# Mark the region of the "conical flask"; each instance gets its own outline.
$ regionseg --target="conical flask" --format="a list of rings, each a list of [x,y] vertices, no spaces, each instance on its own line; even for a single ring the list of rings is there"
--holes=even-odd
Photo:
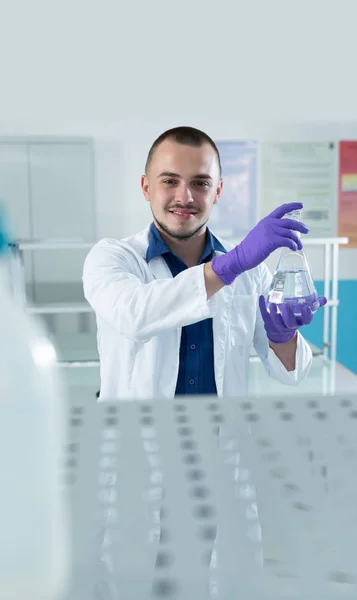
[[[316,312],[320,306],[318,297],[305,254],[302,250],[293,251],[288,248],[282,248],[281,254],[275,271],[273,277],[267,299],[267,305],[268,311],[271,304],[276,304],[280,313],[282,305],[289,305],[292,309],[296,318],[301,320],[303,307],[306,305],[310,307],[312,314]],[[296,220],[300,220],[300,209],[289,213],[284,217]]]

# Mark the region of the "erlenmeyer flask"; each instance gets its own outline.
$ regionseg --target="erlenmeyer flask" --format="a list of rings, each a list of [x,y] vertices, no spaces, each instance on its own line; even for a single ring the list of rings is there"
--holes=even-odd
[[[302,310],[305,305],[308,305],[314,314],[320,306],[318,297],[310,272],[307,260],[303,250],[299,250],[293,251],[288,248],[283,248],[278,263],[277,267],[274,273],[267,300],[267,305],[268,311],[271,304],[277,305],[279,313],[283,304],[288,305],[292,308],[295,316],[299,320],[302,316]],[[285,218],[299,220],[301,211],[297,210],[285,215]]]

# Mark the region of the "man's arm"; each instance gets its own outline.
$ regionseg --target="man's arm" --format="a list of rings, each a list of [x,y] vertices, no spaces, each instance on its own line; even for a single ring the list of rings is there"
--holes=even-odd
[[[269,340],[269,345],[286,369],[288,371],[294,371],[296,366],[297,335],[295,334],[291,339],[284,343],[274,343]],[[220,278],[216,275],[211,266],[211,262],[204,264],[204,270],[205,282],[207,294],[207,298],[209,298],[219,291],[224,285]]]
[[[143,343],[166,331],[186,326],[214,316],[218,305],[212,297],[224,284],[208,269],[207,282],[203,265],[194,266],[183,271],[174,278],[169,275],[146,282],[135,254],[123,244],[115,240],[103,239],[92,248],[85,259],[82,276],[84,295],[96,314],[114,328],[123,336]]]
[[[281,362],[289,372],[294,371],[296,367],[296,361],[297,339],[296,333],[291,339],[284,343],[278,344],[269,341],[269,345],[272,349]]]
[[[222,288],[226,285],[223,282],[215,273],[212,268],[212,261],[204,264],[204,273],[205,283],[207,295],[207,299],[211,298],[215,294]]]

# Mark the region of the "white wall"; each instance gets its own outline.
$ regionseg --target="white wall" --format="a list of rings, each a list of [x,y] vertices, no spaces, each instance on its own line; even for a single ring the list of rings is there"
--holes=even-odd
[[[324,0],[225,0],[213,5],[193,0],[176,3],[165,0],[119,2],[115,0],[63,0],[59,2],[48,0],[14,0],[6,3],[0,22],[0,70],[1,74],[0,127],[4,134],[19,130],[21,135],[30,127],[63,133],[68,127],[112,123],[119,119],[136,118],[148,121],[163,117],[173,120],[213,120],[222,113],[232,123],[237,118],[244,122],[252,119],[343,120],[356,118],[355,97],[350,93],[354,80],[355,32],[355,0],[341,0],[328,3]]]

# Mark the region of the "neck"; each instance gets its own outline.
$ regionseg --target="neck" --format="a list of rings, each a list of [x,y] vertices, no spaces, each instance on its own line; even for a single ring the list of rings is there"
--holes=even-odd
[[[191,238],[183,240],[172,238],[164,232],[160,231],[161,234],[168,246],[188,267],[196,266],[198,264],[204,249],[206,241],[206,226],[203,232]]]

